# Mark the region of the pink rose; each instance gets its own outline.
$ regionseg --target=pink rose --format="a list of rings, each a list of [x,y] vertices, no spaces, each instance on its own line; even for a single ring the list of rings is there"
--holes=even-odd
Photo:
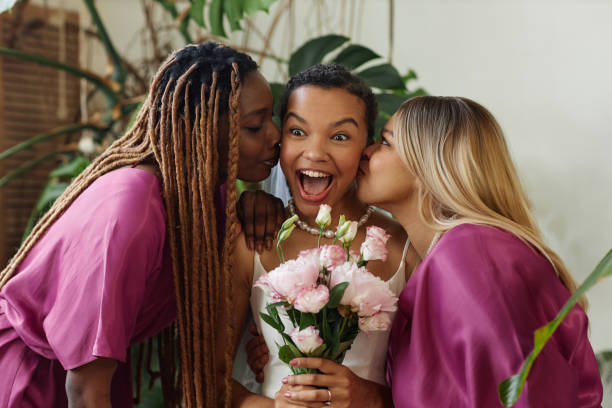
[[[300,256],[296,259],[287,261],[268,273],[259,278],[254,285],[267,291],[274,302],[283,301],[294,303],[296,299],[302,291],[315,288],[319,274],[319,261],[318,256]]]
[[[313,313],[317,313],[329,302],[329,290],[327,286],[323,285],[320,285],[314,289],[305,290],[300,293],[295,301],[294,308],[302,312]]]
[[[363,317],[359,318],[359,325],[360,329],[366,332],[375,331],[385,331],[390,329],[391,323],[391,319],[388,313],[384,312],[380,312],[370,317]]]
[[[352,278],[354,272],[359,269],[356,263],[352,262],[346,262],[342,264],[335,267],[331,273],[329,284],[330,288],[332,288],[338,284],[344,282],[351,282]]]
[[[366,232],[366,238],[361,247],[361,251],[364,261],[379,260],[386,261],[388,252],[386,247],[386,243],[390,237],[390,235],[386,233],[384,229],[374,226],[368,226]]]
[[[323,344],[323,340],[319,337],[319,332],[314,326],[310,326],[300,331],[299,328],[295,328],[290,331],[289,335],[297,347],[300,351],[306,354],[311,353]]]
[[[321,267],[325,267],[329,270],[336,266],[340,265],[346,262],[347,255],[345,249],[338,245],[325,245],[320,248],[320,261]]]
[[[348,306],[361,317],[368,317],[382,311],[387,312],[392,312],[396,310],[396,306],[397,298],[389,288],[387,283],[369,272],[365,267],[358,267],[355,263],[348,262],[337,267],[332,271],[330,281],[330,287],[332,288],[339,283],[344,282],[350,282],[339,304]]]

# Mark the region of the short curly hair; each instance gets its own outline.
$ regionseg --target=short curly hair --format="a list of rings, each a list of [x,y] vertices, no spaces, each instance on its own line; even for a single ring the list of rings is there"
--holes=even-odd
[[[374,141],[375,124],[378,111],[378,106],[377,101],[370,87],[366,84],[364,80],[351,72],[348,68],[340,64],[332,63],[314,65],[296,74],[288,81],[282,98],[279,112],[281,121],[284,121],[287,110],[288,102],[292,92],[302,86],[311,85],[326,89],[335,88],[341,88],[360,98],[365,103],[365,121],[367,125],[368,137],[368,142]]]

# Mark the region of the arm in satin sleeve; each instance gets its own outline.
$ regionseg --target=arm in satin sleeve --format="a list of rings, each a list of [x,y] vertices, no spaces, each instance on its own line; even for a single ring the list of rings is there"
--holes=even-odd
[[[159,267],[165,239],[165,214],[159,196],[159,188],[155,185],[124,185],[110,189],[103,200],[78,204],[89,209],[81,225],[61,245],[61,260],[57,262],[61,270],[55,299],[44,321],[43,327],[50,346],[64,368],[68,370],[90,362],[99,357],[105,357],[125,362],[127,349],[134,334],[137,319],[150,278]]]
[[[497,384],[518,371],[524,359],[532,348],[534,331],[551,320],[570,294],[563,288],[559,289],[558,278],[546,268],[551,265],[519,240],[466,232],[440,243],[427,261],[413,283],[414,305],[409,349],[406,361],[410,368],[402,378],[402,386],[408,387],[413,398],[424,406],[453,407],[501,407],[497,394]],[[580,309],[574,309],[564,328],[544,349],[535,363],[523,393],[515,407],[559,407],[598,406],[596,394],[591,405],[583,405],[579,382],[586,376],[594,377],[592,362],[581,377],[580,370],[585,368],[584,362],[571,360],[589,359],[593,354],[586,334],[586,317]],[[530,279],[533,274],[550,274],[550,279]]]

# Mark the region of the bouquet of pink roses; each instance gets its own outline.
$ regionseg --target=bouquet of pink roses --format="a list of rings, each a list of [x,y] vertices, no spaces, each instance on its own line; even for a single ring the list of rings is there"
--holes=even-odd
[[[344,216],[340,217],[333,244],[320,246],[321,236],[331,221],[331,206],[321,205],[316,221],[320,228],[319,247],[310,250],[302,251],[296,259],[284,262],[281,243],[288,238],[295,226],[296,216],[286,220],[278,234],[277,245],[281,265],[260,278],[254,285],[267,291],[273,302],[266,305],[267,313],[260,313],[263,320],[282,335],[284,344],[279,346],[279,358],[286,363],[297,357],[322,357],[341,363],[359,331],[389,330],[391,321],[389,313],[396,310],[397,297],[389,289],[387,283],[370,273],[365,267],[369,260],[387,260],[386,243],[390,236],[381,228],[373,226],[367,228],[366,239],[361,246],[360,255],[349,250],[357,231],[357,222],[345,220]],[[278,313],[286,313],[293,327],[286,328]],[[307,373],[310,369],[290,367],[294,374]]]

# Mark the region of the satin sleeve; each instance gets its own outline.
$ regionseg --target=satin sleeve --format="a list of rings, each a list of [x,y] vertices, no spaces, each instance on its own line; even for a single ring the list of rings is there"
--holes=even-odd
[[[68,370],[85,364],[99,357],[105,357],[125,362],[127,350],[133,337],[147,287],[159,271],[165,236],[165,217],[163,208],[159,203],[159,190],[156,184],[114,186],[112,190],[106,190],[104,198],[97,202],[79,202],[79,206],[90,205],[81,225],[59,226],[71,229],[70,234],[63,234],[63,238],[55,244],[53,266],[61,270],[57,275],[58,280],[54,300],[43,322],[43,328],[50,347],[64,368]]]
[[[391,334],[389,360],[389,374],[396,407],[501,407],[496,387],[506,378],[516,373],[533,346],[533,334],[535,330],[552,320],[569,296],[549,263],[529,247],[512,236],[500,235],[497,231],[464,229],[455,232],[437,247],[418,270],[400,296],[398,315]],[[535,362],[522,395],[515,407],[599,407],[601,402],[601,385],[593,352],[587,337],[587,317],[580,308],[575,307]]]

